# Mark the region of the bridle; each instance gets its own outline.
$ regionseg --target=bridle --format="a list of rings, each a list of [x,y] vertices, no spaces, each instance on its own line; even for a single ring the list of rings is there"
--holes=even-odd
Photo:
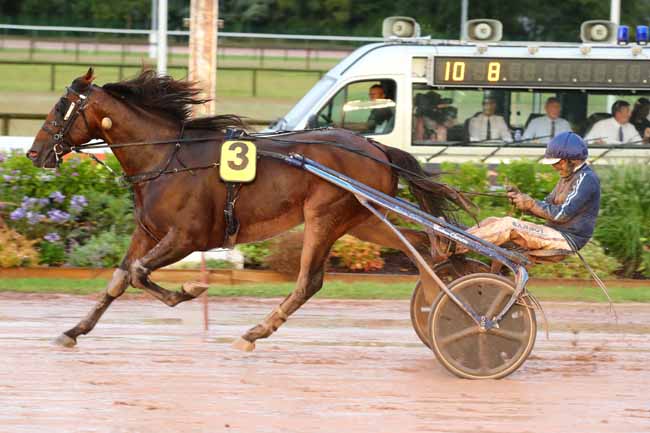
[[[63,156],[75,149],[75,146],[71,144],[67,136],[79,115],[83,118],[87,130],[91,130],[85,113],[88,102],[88,97],[92,89],[92,84],[85,93],[79,92],[72,87],[66,87],[66,92],[62,99],[65,98],[70,104],[61,121],[57,119],[45,123],[41,128],[50,135],[53,144],[49,152],[54,152],[57,166],[61,163]],[[79,98],[77,102],[70,101],[68,97],[71,92]]]

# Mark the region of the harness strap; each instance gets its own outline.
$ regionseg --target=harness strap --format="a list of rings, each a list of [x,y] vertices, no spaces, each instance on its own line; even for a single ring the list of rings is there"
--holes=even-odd
[[[224,207],[225,226],[225,230],[223,248],[233,248],[236,243],[237,236],[240,228],[239,222],[234,214],[236,201],[237,201],[242,184],[241,183],[225,182],[226,190],[226,199]],[[234,139],[242,135],[244,131],[228,128],[225,135],[225,141]]]

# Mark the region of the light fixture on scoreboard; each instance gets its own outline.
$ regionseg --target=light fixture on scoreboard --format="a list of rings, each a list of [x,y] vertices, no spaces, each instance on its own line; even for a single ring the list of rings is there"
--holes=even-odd
[[[628,59],[605,59],[583,58],[564,59],[550,58],[511,58],[436,56],[432,58],[433,65],[430,69],[429,84],[433,86],[455,87],[514,88],[556,88],[601,89],[619,88],[650,89],[650,62]]]
[[[581,23],[580,34],[581,40],[586,43],[616,44],[617,38],[617,26],[614,22],[603,20],[591,20]]]
[[[649,27],[645,25],[637,25],[636,28],[636,41],[638,45],[647,45],[648,43],[648,37]]]

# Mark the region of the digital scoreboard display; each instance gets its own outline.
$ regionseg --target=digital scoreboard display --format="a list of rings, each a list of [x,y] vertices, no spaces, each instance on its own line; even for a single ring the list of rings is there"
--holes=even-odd
[[[630,60],[562,59],[506,58],[442,57],[435,56],[433,62],[433,85],[439,86],[494,87],[565,88],[595,88],[650,89],[650,60]]]

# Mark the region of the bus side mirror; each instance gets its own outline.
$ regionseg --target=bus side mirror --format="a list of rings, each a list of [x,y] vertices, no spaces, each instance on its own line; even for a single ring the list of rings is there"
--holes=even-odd
[[[596,43],[615,44],[617,41],[617,26],[614,22],[603,20],[590,20],[584,22],[581,24],[580,33],[581,40],[585,43]]]
[[[307,123],[307,128],[310,129],[314,129],[319,127],[318,122],[318,116],[317,114],[313,114],[309,116]]]

